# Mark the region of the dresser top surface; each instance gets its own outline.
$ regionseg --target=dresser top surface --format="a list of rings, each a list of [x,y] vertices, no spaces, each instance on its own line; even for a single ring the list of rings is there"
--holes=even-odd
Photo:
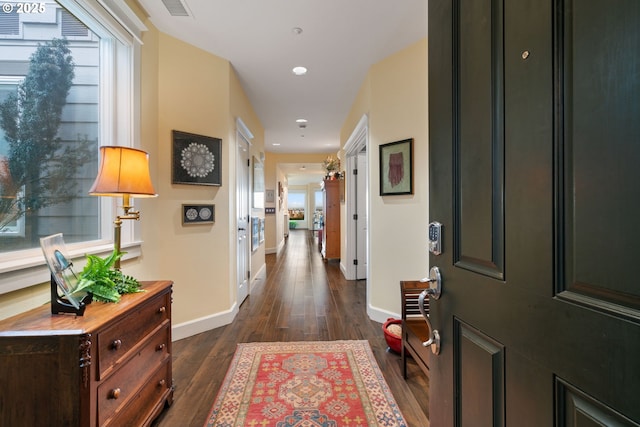
[[[52,334],[74,334],[91,332],[96,330],[130,308],[143,303],[160,294],[170,292],[173,282],[166,280],[159,281],[141,281],[143,292],[123,295],[118,303],[104,303],[94,301],[87,306],[83,316],[78,316],[71,314],[52,314],[50,302],[34,309],[0,321],[0,337],[20,335],[45,335],[50,332]]]

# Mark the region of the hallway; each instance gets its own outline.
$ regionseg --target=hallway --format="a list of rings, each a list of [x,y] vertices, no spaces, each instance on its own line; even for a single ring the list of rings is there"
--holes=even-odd
[[[240,308],[238,315],[232,324],[184,339],[173,343],[173,374],[176,388],[173,405],[161,415],[154,425],[160,427],[202,426],[210,410],[238,342],[279,341],[368,340],[389,386],[409,427],[427,427],[428,397],[427,392],[428,380],[413,362],[409,362],[409,380],[402,379],[400,356],[388,351],[380,324],[369,320],[366,313],[366,281],[345,281],[337,262],[324,263],[317,248],[317,240],[306,230],[292,230],[286,244],[280,254],[266,255],[267,278],[265,283],[258,283]]]

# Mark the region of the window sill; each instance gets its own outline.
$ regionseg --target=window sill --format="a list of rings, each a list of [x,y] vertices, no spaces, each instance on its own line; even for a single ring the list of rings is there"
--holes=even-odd
[[[21,289],[47,282],[50,280],[50,271],[44,260],[41,249],[24,251],[24,256],[17,257],[9,260],[0,260],[0,295]],[[82,270],[86,263],[85,255],[90,254],[105,257],[109,255],[113,250],[113,244],[106,242],[100,242],[91,246],[82,246],[74,247],[70,245],[67,247],[69,256],[74,264],[74,269],[77,273]],[[123,251],[127,252],[122,259],[124,260],[133,259],[141,255],[141,241],[124,244]]]

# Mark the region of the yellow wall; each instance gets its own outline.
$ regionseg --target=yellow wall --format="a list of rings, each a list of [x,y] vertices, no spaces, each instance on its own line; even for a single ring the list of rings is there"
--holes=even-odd
[[[386,314],[400,314],[399,280],[422,279],[428,272],[428,256],[426,244],[426,234],[428,221],[428,167],[427,88],[427,43],[424,39],[372,66],[355,100],[342,128],[341,139],[344,145],[363,115],[367,113],[369,120],[368,176],[369,180],[369,260],[368,295],[370,315],[380,321]],[[379,192],[379,145],[409,138],[414,138],[414,195],[380,197]],[[343,210],[342,219],[346,217]]]
[[[4,319],[23,312],[27,310],[44,304],[50,302],[50,284],[48,283],[41,284],[0,295],[0,319]]]
[[[158,46],[158,103],[157,150],[155,161],[159,171],[158,178],[154,183],[160,196],[146,203],[142,227],[153,234],[145,233],[144,255],[138,276],[172,279],[174,283],[173,322],[178,323],[228,309],[231,304],[230,250],[228,236],[230,195],[229,197],[231,149],[229,122],[229,75],[231,70],[228,62],[164,34],[160,34]],[[222,187],[171,184],[172,141],[170,136],[173,129],[222,139]],[[216,207],[215,224],[185,227],[181,223],[181,207],[182,203],[214,203]],[[151,260],[154,269],[147,268],[146,260]],[[143,105],[143,116],[147,114]]]
[[[236,283],[235,262],[235,196],[236,150],[235,119],[240,116],[255,136],[252,150],[261,151],[263,147],[263,132],[262,127],[245,95],[229,62],[164,34],[158,36],[158,85],[155,89],[158,93],[157,114],[157,151],[156,160],[159,171],[156,187],[160,197],[147,203],[154,215],[145,215],[144,229],[151,232],[145,234],[144,257],[139,267],[139,276],[148,275],[152,278],[166,278],[174,280],[174,323],[178,324],[213,315],[230,309],[235,302]],[[178,130],[222,139],[222,187],[171,184],[171,130]],[[181,206],[185,203],[215,203],[215,225],[185,226],[181,225]],[[253,254],[252,271],[258,270],[264,263],[264,252]],[[149,269],[145,261],[152,259],[153,269]]]

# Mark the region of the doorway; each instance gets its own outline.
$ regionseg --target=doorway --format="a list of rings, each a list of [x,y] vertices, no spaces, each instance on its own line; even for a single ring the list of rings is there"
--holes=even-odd
[[[347,193],[346,220],[346,258],[342,263],[343,273],[348,280],[365,280],[368,276],[368,202],[369,198],[368,167],[368,117],[364,114],[345,145],[347,169],[346,189]]]
[[[238,307],[249,294],[250,264],[250,248],[248,236],[249,220],[250,193],[249,189],[250,171],[250,140],[253,136],[241,120],[237,119],[237,155],[236,176],[237,184],[236,188],[237,210],[237,300]]]

